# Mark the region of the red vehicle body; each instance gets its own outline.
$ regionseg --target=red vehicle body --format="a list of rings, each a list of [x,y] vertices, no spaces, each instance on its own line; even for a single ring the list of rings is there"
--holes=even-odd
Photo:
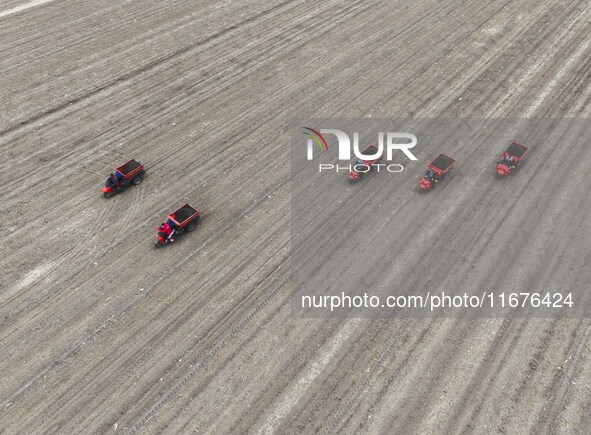
[[[497,174],[504,177],[509,175],[513,169],[515,169],[519,167],[524,157],[529,148],[518,142],[513,141],[504,153],[503,152],[502,158],[496,165],[496,170]]]
[[[131,185],[138,185],[143,181],[143,177],[145,173],[144,166],[139,162],[133,159],[131,159],[122,165],[116,168],[114,174],[108,178],[103,189],[103,195],[107,198],[123,190]]]
[[[456,160],[442,153],[438,156],[430,163],[429,163],[427,172],[424,177],[420,177],[419,184],[420,188],[424,190],[431,190],[441,180],[445,179],[447,174],[455,164]]]
[[[167,221],[160,226],[156,237],[157,239],[156,246],[174,242],[175,238],[184,233],[193,231],[195,229],[200,217],[200,212],[188,204],[185,204],[167,217]],[[170,228],[173,232],[171,234],[167,234],[164,227]]]
[[[384,153],[383,150],[378,156],[378,148],[375,144],[371,144],[363,151],[363,155],[367,155],[372,153],[376,156],[374,158],[365,160],[363,159],[358,159],[352,170],[348,172],[348,178],[353,181],[360,180],[361,176],[365,174],[371,170],[372,166],[379,162],[382,158]],[[359,171],[354,170],[356,167],[360,169]],[[360,170],[367,168],[367,170]]]

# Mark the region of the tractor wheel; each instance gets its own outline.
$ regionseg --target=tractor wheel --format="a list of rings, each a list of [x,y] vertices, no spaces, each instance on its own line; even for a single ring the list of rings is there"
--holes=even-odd
[[[106,198],[110,198],[112,195],[112,193],[108,192],[103,192],[104,197]]]
[[[143,178],[140,174],[132,179],[132,184],[135,185],[140,185],[143,180]]]
[[[186,230],[188,232],[192,232],[196,227],[196,223],[194,220],[187,225]]]

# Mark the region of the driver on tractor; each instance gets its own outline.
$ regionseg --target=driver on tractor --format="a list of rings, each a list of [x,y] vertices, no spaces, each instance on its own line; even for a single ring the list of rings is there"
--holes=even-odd
[[[107,181],[106,186],[108,187],[117,188],[121,187],[121,182],[122,176],[117,172],[116,171],[117,176],[113,173],[111,173],[108,180]]]
[[[425,179],[432,182],[438,182],[438,178],[435,172],[435,171],[431,170],[428,170],[425,176]]]
[[[170,219],[168,219],[167,222],[161,224],[161,225],[158,229],[158,233],[161,234],[165,235],[167,240],[171,242],[175,242],[173,236],[175,232],[175,230],[176,224]]]
[[[512,155],[508,155],[503,159],[503,163],[510,167],[514,167],[514,158]]]

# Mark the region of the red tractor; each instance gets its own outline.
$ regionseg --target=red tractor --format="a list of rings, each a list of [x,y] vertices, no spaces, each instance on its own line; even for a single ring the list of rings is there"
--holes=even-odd
[[[143,177],[145,173],[144,166],[136,160],[132,159],[124,164],[116,168],[114,172],[108,178],[102,190],[105,198],[108,198],[132,185],[138,185],[143,181]]]
[[[428,166],[425,176],[420,178],[419,183],[420,188],[425,191],[433,188],[441,181],[445,179],[448,173],[455,164],[456,160],[442,153],[433,160]]]
[[[504,177],[510,175],[513,169],[517,169],[520,165],[524,157],[528,150],[528,148],[522,144],[515,141],[513,141],[507,149],[502,155],[502,159],[496,164],[496,170],[497,174]]]
[[[363,155],[369,155],[373,153],[372,157],[366,160],[362,159],[358,159],[352,170],[350,170],[348,174],[348,178],[353,181],[360,180],[361,176],[369,172],[373,166],[379,162],[382,159],[384,152],[379,152],[378,148],[375,144],[371,144],[363,151]]]
[[[192,232],[196,227],[200,217],[200,212],[188,204],[185,204],[168,216],[167,221],[161,224],[158,229],[156,246],[159,246],[174,242],[176,238],[185,232]]]

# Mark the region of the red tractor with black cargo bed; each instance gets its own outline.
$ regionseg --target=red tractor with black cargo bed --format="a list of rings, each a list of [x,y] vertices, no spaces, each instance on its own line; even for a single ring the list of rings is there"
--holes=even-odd
[[[419,184],[420,188],[425,191],[431,189],[437,185],[440,181],[444,180],[451,169],[456,164],[456,160],[442,153],[438,156],[428,165],[428,169],[424,177],[420,177]]]
[[[174,242],[176,238],[185,232],[190,232],[195,229],[200,218],[200,212],[188,204],[185,204],[169,215],[166,222],[161,224],[158,229],[156,246],[159,246]]]
[[[502,158],[496,165],[496,170],[497,174],[504,177],[510,175],[513,169],[517,169],[521,164],[524,157],[529,148],[518,142],[513,141],[504,153],[503,152]]]
[[[105,183],[105,185],[102,190],[105,198],[108,198],[132,185],[138,185],[143,181],[143,177],[145,173],[144,165],[132,158],[131,160],[116,168],[114,172],[109,177]]]
[[[371,158],[363,159],[358,159],[352,170],[349,171],[348,176],[349,180],[355,181],[359,180],[361,176],[367,173],[371,170],[372,166],[376,165],[382,158],[384,153],[383,149],[379,154],[378,152],[378,148],[375,144],[371,144],[363,151],[363,155],[367,155],[373,152],[373,156]]]

